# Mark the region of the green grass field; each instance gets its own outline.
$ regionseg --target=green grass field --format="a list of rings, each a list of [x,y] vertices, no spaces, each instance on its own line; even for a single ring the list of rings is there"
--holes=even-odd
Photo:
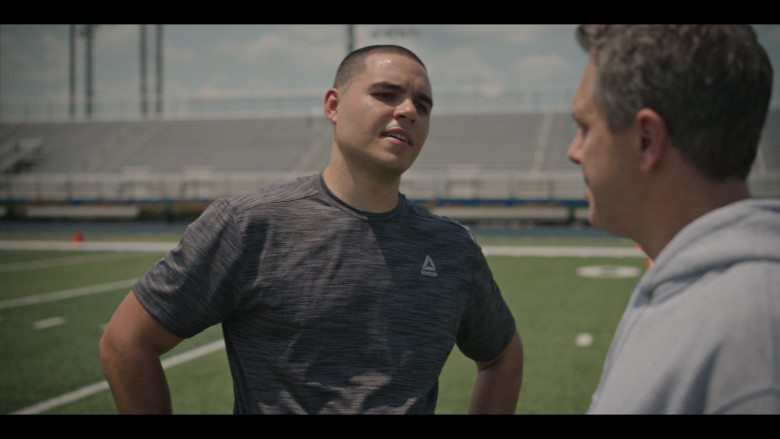
[[[60,250],[28,250],[0,249],[0,413],[93,414],[116,414],[111,395],[104,383],[98,356],[98,341],[111,314],[133,283],[165,252],[157,251],[92,251],[70,244],[72,248]],[[583,414],[595,388],[612,335],[638,275],[626,277],[581,277],[577,270],[585,266],[629,266],[641,273],[646,262],[640,257],[488,256],[489,263],[506,299],[514,313],[525,348],[524,381],[516,414]],[[207,353],[169,367],[167,373],[176,414],[228,414],[232,412],[232,386],[224,350],[218,346]],[[455,349],[446,365],[441,378],[437,414],[466,414],[475,374],[474,364]],[[513,236],[491,234],[478,237],[483,246],[631,246],[627,241],[604,237]],[[95,230],[85,233],[85,242],[118,241],[175,242],[180,235],[176,232],[123,232]],[[67,228],[32,231],[7,230],[0,222],[0,241],[37,240],[57,241],[68,244],[74,231]],[[164,359],[177,358],[200,347],[211,347],[222,339],[220,328],[214,327],[174,348]],[[585,333],[591,342],[577,344]],[[47,295],[59,291],[63,297]]]

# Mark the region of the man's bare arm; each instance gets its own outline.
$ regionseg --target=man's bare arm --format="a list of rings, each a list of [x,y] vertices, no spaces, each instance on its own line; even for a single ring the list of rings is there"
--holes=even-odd
[[[520,335],[516,332],[506,348],[498,357],[488,362],[476,362],[478,372],[471,399],[469,413],[474,414],[514,414],[519,396],[522,381],[523,367],[523,349]]]
[[[100,342],[100,356],[104,374],[109,384],[119,413],[131,413],[160,414],[172,412],[170,393],[160,359],[161,355],[176,346],[182,339],[169,332],[146,311],[131,291],[120,304],[109,322]]]

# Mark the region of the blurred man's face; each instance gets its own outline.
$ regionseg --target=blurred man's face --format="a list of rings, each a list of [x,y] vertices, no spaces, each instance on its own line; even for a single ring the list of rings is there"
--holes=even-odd
[[[631,216],[635,211],[632,207],[636,200],[633,191],[634,179],[632,173],[632,165],[636,159],[631,156],[633,148],[629,147],[631,142],[636,141],[631,129],[622,130],[616,133],[610,131],[604,110],[598,104],[592,93],[592,80],[597,68],[592,61],[586,66],[581,82],[572,99],[572,115],[579,127],[568,153],[570,160],[581,166],[586,185],[586,197],[590,208],[589,219],[593,226],[617,235],[625,236],[632,223]]]

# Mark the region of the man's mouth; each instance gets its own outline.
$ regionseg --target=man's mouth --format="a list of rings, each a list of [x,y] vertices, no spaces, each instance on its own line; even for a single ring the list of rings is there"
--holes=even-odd
[[[396,133],[383,133],[384,138],[385,137],[390,137],[398,139],[411,146],[411,141],[407,137],[402,134]]]

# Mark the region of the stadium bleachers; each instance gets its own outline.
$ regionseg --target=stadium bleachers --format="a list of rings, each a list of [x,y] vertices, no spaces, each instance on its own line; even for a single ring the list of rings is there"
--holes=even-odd
[[[14,139],[39,139],[42,143],[42,159],[26,172],[33,174],[100,172],[117,172],[125,168],[146,168],[153,172],[178,172],[195,167],[207,167],[223,172],[295,170],[313,142],[324,143],[316,133],[315,123],[301,119],[254,119],[174,120],[117,122],[96,122],[4,124],[0,141]]]
[[[0,123],[0,144],[27,141],[39,145],[37,160],[20,171],[5,173],[0,184],[0,198],[8,200],[104,200],[193,198],[206,199],[249,190],[289,176],[317,172],[325,166],[330,152],[330,123],[321,115],[302,114],[298,116],[194,119],[158,119],[142,121],[93,121],[38,123]],[[543,200],[551,201],[581,198],[583,189],[579,167],[568,161],[566,153],[576,128],[568,111],[502,111],[437,114],[432,121],[430,133],[423,151],[405,181],[404,191],[412,198],[424,199]],[[770,111],[753,174],[759,196],[780,196],[780,109]],[[76,191],[79,187],[91,189],[81,194]]]

